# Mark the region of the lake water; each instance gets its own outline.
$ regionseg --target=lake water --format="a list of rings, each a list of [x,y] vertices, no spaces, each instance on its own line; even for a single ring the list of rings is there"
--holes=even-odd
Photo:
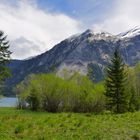
[[[7,97],[5,98],[1,98],[0,101],[0,107],[15,107],[16,106],[18,101],[17,98],[13,98],[15,97],[11,98],[13,97]]]

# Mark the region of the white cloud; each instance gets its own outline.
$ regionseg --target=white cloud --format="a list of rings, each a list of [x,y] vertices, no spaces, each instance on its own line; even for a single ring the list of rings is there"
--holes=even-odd
[[[125,32],[125,31],[140,25],[140,7],[139,9],[140,4],[140,0],[116,0],[115,4],[114,2],[114,7],[109,11],[108,15],[104,21],[101,22],[103,23],[95,24],[94,23],[93,28],[99,30],[105,30],[111,33],[116,34],[117,34],[121,32]]]
[[[16,6],[11,5],[11,4],[0,2],[0,20],[1,18],[0,25],[0,30],[3,30],[8,36],[8,38],[11,42],[11,49],[13,52],[12,57],[15,58],[22,59],[31,56],[39,54],[53,47],[54,45],[67,37],[80,31],[80,23],[77,21],[63,14],[52,14],[48,12],[42,10],[37,7],[36,3],[31,3],[26,0],[22,0],[18,2]]]

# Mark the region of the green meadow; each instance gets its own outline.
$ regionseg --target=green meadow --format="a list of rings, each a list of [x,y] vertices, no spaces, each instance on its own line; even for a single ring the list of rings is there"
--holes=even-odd
[[[140,140],[140,112],[120,114],[111,114],[108,112],[103,113],[99,115],[98,114],[88,113],[55,113],[39,112],[35,112],[22,110],[18,110],[14,108],[0,108],[0,140],[56,140]]]

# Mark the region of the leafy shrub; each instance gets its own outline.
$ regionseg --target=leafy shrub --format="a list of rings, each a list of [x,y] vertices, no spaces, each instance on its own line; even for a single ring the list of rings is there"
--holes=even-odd
[[[128,80],[126,90],[129,96],[129,111],[136,111],[140,109],[140,63],[139,63],[133,68],[128,68]]]
[[[25,130],[24,129],[22,125],[17,125],[16,129],[15,127],[15,132],[13,133],[17,134],[21,133]]]
[[[77,73],[76,73],[67,79],[63,79],[59,77],[52,74],[42,74],[31,76],[33,77],[28,80],[24,81],[18,85],[17,86],[17,90],[18,96],[21,102],[19,107],[23,108],[27,108],[32,110],[34,111],[38,110],[42,110],[50,112],[60,112],[64,111],[71,112],[100,112],[105,109],[104,108],[104,98],[103,91],[104,93],[103,83],[96,84],[94,85],[86,76],[82,76]],[[26,106],[25,104],[26,101]]]

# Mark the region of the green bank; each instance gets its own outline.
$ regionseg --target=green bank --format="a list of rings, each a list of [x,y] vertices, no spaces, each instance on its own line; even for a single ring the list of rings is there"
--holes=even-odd
[[[14,108],[0,108],[0,140],[40,140],[82,140],[139,140],[140,138],[140,112],[120,114],[114,115],[116,114],[111,114],[107,112],[102,114],[98,115],[91,113],[54,113],[40,112],[36,112],[21,110],[17,110]]]

